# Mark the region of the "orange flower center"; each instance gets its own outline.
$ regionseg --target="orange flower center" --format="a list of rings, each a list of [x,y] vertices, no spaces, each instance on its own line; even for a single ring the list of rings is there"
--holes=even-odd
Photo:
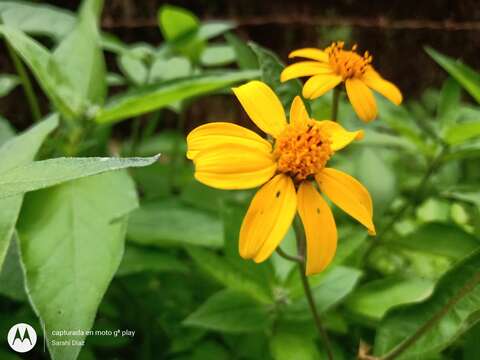
[[[358,45],[354,45],[351,50],[343,50],[344,46],[344,42],[338,42],[332,44],[325,50],[329,57],[329,61],[330,65],[336,74],[342,77],[344,80],[350,78],[360,78],[372,61],[372,56],[366,51],[362,57],[356,51]]]
[[[329,137],[323,132],[314,120],[309,120],[306,125],[296,125],[292,124],[288,125],[282,133],[277,137],[274,150],[274,155],[277,160],[278,170],[291,176],[295,181],[299,182],[304,180],[308,177],[316,174],[325,167],[327,162],[333,153]]]

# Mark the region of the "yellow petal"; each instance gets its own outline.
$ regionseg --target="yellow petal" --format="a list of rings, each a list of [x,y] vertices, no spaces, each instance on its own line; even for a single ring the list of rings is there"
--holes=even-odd
[[[309,119],[309,116],[304,104],[302,100],[299,96],[296,96],[293,101],[290,110],[290,123],[292,124],[299,125],[306,124]]]
[[[257,262],[263,261],[269,257],[284,237],[290,226],[295,215],[297,203],[295,189],[292,180],[286,175],[281,174],[276,176],[260,189],[254,196],[242,224],[240,232],[239,251],[242,257],[248,259],[253,258]]]
[[[276,137],[281,133],[287,124],[284,110],[281,102],[269,86],[262,82],[254,80],[244,85],[232,89],[234,93],[249,116],[252,121],[264,132],[273,136]]]
[[[230,123],[222,122],[215,122],[199,126],[189,133],[187,137],[187,146],[188,144],[187,158],[192,159],[201,151],[223,144],[241,144],[267,152],[271,152],[272,148],[270,143],[254,132],[241,126]]]
[[[317,61],[302,61],[304,62],[299,62],[288,66],[283,70],[280,76],[281,83],[294,78],[296,78],[315,75],[323,73],[332,73],[331,69],[329,65],[325,63],[321,63]]]
[[[364,134],[364,130],[353,131],[349,131],[344,128],[338,123],[333,121],[328,120],[318,121],[319,128],[328,135],[332,142],[331,146],[332,150],[337,151],[345,147],[355,140],[359,140],[363,138]]]
[[[307,253],[306,260],[306,274],[309,275],[321,272],[329,265],[335,255],[337,244],[337,231],[333,215],[327,203],[313,186],[311,182],[307,181],[301,184],[298,191],[298,211],[304,227],[306,236]]]
[[[271,153],[254,147],[241,144],[225,143],[202,151],[197,154],[194,159],[195,169],[195,178],[199,181],[211,187],[222,189],[244,189],[256,187],[268,181],[274,174],[276,170],[276,164]]]
[[[342,81],[342,77],[332,73],[330,74],[322,74],[316,75],[307,80],[303,88],[302,92],[304,97],[309,99],[313,99],[318,97],[322,95],[336,86]]]
[[[316,179],[322,192],[324,193],[340,208],[358,221],[368,229],[370,234],[375,235],[375,228],[373,222],[373,204],[368,190],[359,182],[351,176],[338,170],[331,168],[324,168],[320,173],[316,175]]]
[[[374,69],[370,68],[365,73],[362,79],[367,86],[378,92],[395,104],[400,105],[402,101],[403,97],[399,89],[392,83],[382,78]]]
[[[377,109],[375,100],[371,90],[367,86],[363,81],[355,78],[351,78],[346,80],[346,87],[347,95],[355,111],[359,117],[363,120],[367,122],[374,120],[377,114]]]
[[[316,60],[322,62],[328,62],[329,58],[327,53],[319,49],[315,48],[302,48],[304,49],[299,49],[294,51],[290,53],[288,57],[290,58],[297,57],[301,57]]]

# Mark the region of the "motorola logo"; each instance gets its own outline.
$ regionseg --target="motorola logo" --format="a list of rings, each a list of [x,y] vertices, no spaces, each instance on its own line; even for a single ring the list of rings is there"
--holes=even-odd
[[[20,353],[24,353],[29,351],[35,346],[37,339],[37,335],[33,327],[28,324],[24,323],[18,323],[11,327],[8,333],[7,339],[10,347],[15,351]]]

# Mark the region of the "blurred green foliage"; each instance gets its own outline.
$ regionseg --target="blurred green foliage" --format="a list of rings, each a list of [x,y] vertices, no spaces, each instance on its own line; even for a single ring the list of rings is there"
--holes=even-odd
[[[192,166],[185,158],[184,118],[193,99],[215,93],[230,97],[229,87],[258,77],[277,91],[286,109],[302,89],[298,80],[281,84],[278,76],[285,65],[269,50],[234,35],[235,24],[227,21],[203,22],[186,9],[164,5],[158,12],[159,28],[166,42],[155,46],[147,43],[127,44],[98,28],[102,1],[85,0],[76,14],[44,4],[7,1],[0,3],[0,34],[8,46],[18,74],[0,74],[0,97],[21,85],[32,107],[32,121],[37,100],[30,82],[36,81],[50,102],[49,115],[25,132],[18,135],[6,119],[0,117],[0,333],[5,334],[14,323],[27,322],[36,328],[40,344],[44,337],[50,354],[43,353],[39,345],[32,352],[33,358],[72,359],[302,359],[325,359],[325,350],[317,334],[295,265],[275,254],[262,265],[244,261],[238,254],[238,230],[253,192],[213,190],[195,181]],[[335,166],[348,171],[364,183],[373,196],[378,237],[372,238],[342,213],[338,212],[339,247],[333,264],[323,273],[309,278],[315,302],[332,341],[335,359],[355,359],[362,342],[370,345],[378,358],[407,344],[400,359],[478,359],[480,294],[480,73],[427,47],[426,51],[449,75],[441,89],[428,89],[420,99],[410,99],[398,108],[378,96],[380,119],[362,126],[342,93],[338,118],[347,129],[365,128],[365,138],[334,158]],[[58,336],[52,330],[133,330],[135,336]],[[330,117],[331,94],[306,104],[313,118],[320,120]],[[112,137],[112,129],[121,120],[132,124],[129,139]],[[286,252],[295,254],[295,240],[291,230],[281,245]],[[52,340],[86,340],[85,346],[53,346]],[[10,352],[4,335],[0,355],[3,360],[20,358]],[[167,112],[175,115],[176,127],[165,131],[163,121]],[[114,57],[118,69],[106,69],[105,52]]]

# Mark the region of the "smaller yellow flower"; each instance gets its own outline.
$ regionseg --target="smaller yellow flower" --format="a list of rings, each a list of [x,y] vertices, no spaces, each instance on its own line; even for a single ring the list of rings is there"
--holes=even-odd
[[[310,77],[303,86],[303,97],[310,99],[315,99],[343,82],[345,83],[347,95],[355,111],[360,118],[367,122],[374,120],[377,115],[377,106],[371,89],[375,90],[398,106],[402,101],[402,94],[396,86],[379,75],[371,65],[372,57],[367,51],[362,56],[357,53],[357,45],[353,46],[351,50],[344,50],[344,42],[335,42],[325,49],[307,48],[295,50],[289,54],[289,58],[298,57],[309,59],[308,61],[303,61],[287,66],[281,74],[281,82],[295,78],[304,77]]]
[[[232,123],[216,122],[197,127],[187,137],[188,150],[187,157],[193,160],[195,167],[195,178],[206,185],[221,189],[247,189],[263,185],[252,199],[240,229],[239,252],[243,258],[261,262],[267,259],[275,250],[285,236],[297,211],[304,226],[306,237],[306,274],[315,274],[325,269],[334,257],[337,244],[337,230],[332,213],[322,194],[367,228],[372,235],[376,231],[372,220],[373,212],[372,200],[366,188],[354,178],[338,170],[326,166],[332,155],[363,135],[362,131],[348,132],[340,124],[328,120],[317,121],[310,118],[300,97],[296,96],[291,106],[289,123],[279,98],[267,85],[259,81],[253,81],[232,90],[253,122],[262,130],[274,139],[271,143],[252,131]]]

